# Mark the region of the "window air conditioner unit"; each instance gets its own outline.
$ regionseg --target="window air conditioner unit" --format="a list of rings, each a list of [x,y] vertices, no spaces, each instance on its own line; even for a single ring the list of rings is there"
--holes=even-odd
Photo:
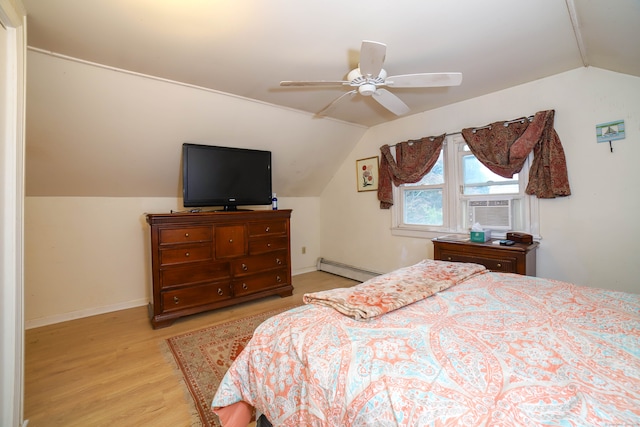
[[[468,208],[470,225],[478,223],[484,228],[488,228],[498,230],[511,230],[512,224],[512,201],[509,199],[493,199],[481,200],[475,199],[468,201]]]

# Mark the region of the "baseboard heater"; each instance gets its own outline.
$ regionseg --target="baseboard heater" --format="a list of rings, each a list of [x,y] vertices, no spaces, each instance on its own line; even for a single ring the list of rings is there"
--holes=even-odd
[[[381,274],[382,273],[375,272],[344,264],[322,258],[319,258],[317,262],[317,270],[334,274],[354,280],[363,282]]]

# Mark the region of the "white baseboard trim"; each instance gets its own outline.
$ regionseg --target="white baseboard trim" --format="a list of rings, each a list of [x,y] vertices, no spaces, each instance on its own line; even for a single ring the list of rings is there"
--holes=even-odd
[[[320,257],[317,262],[317,270],[327,272],[358,281],[363,282],[379,275],[383,273],[367,270],[357,267],[329,260]]]
[[[31,329],[72,320],[93,316],[136,307],[145,306],[150,302],[146,299],[141,299],[100,307],[92,308],[54,315],[25,321],[25,329]],[[292,276],[313,272],[318,270],[317,266],[312,266],[292,271]]]
[[[298,269],[292,271],[292,276],[313,272],[317,271],[317,268],[314,264],[314,266]]]
[[[25,329],[30,329],[68,321],[112,312],[136,307],[145,306],[149,303],[149,299],[140,299],[138,300],[129,301],[106,306],[98,307],[75,311],[74,312],[58,314],[54,315],[25,321]]]

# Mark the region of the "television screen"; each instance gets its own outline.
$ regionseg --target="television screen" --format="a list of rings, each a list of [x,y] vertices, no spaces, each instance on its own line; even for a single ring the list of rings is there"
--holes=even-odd
[[[183,203],[185,207],[203,207],[220,206],[227,210],[236,210],[237,206],[258,205],[270,205],[272,197],[271,152],[268,151],[183,143]]]

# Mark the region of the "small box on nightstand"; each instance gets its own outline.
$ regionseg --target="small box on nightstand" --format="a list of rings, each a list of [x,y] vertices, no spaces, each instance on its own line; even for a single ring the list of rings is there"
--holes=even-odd
[[[470,234],[470,241],[473,242],[479,243],[483,243],[491,239],[491,230],[485,230],[483,231],[471,231]]]

